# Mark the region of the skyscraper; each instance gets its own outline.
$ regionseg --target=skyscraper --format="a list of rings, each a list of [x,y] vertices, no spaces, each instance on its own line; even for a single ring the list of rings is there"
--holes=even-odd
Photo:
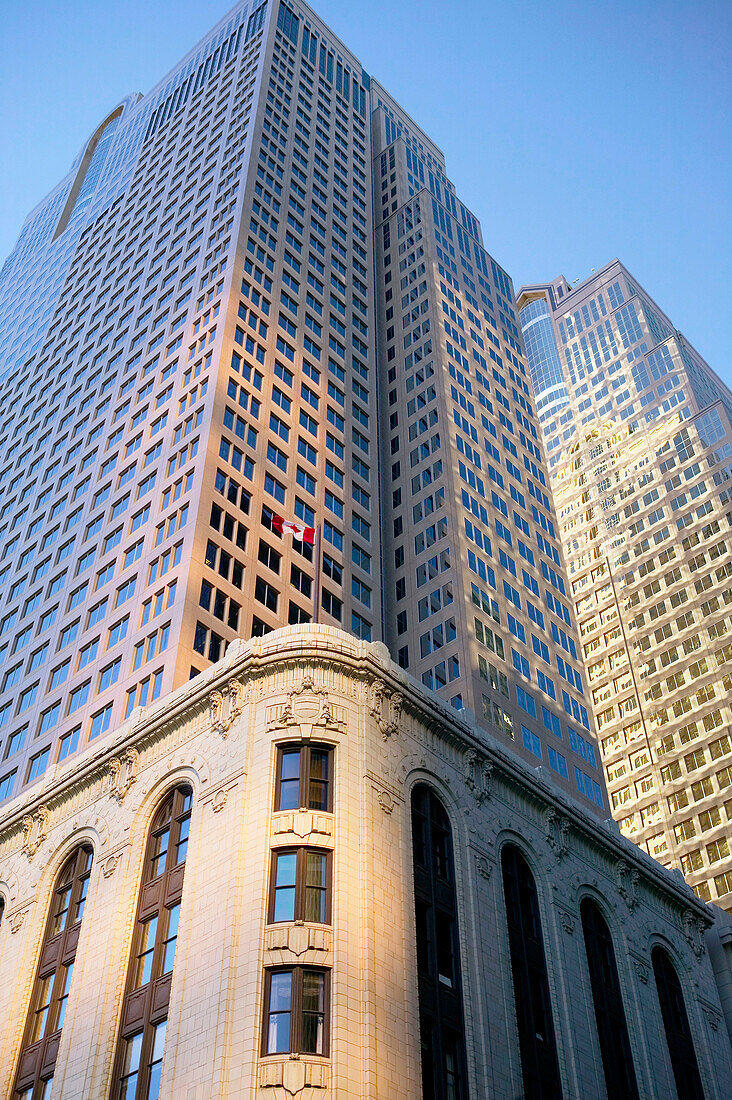
[[[650,1095],[723,1098],[732,1063],[728,923],[608,822],[571,607],[510,279],[483,249],[479,224],[455,195],[441,152],[304,4],[240,4],[148,96],[127,98],[103,120],[66,178],[28,221],[2,275],[7,296],[2,444],[3,707],[0,841],[0,1090],[18,1100],[247,1097],[302,1100]]]
[[[613,812],[624,832],[666,865],[680,866],[699,896],[730,910],[732,903],[732,743],[730,736],[732,561],[730,478],[732,471],[732,394],[622,265],[617,260],[572,289],[564,279],[521,289],[518,305],[549,464],[554,499]]]
[[[547,764],[556,782],[603,812],[603,795],[510,279],[483,248],[479,223],[456,196],[440,151],[308,7],[279,3],[239,5],[147,95],[124,98],[100,123],[65,178],[30,215],[2,272],[3,425],[0,431],[0,578],[6,597],[0,632],[3,661],[1,798],[17,794],[57,764],[220,658],[231,640],[318,617],[368,640],[385,636],[400,664],[457,709],[468,709],[532,765]],[[281,532],[281,518],[318,530],[316,547]]]

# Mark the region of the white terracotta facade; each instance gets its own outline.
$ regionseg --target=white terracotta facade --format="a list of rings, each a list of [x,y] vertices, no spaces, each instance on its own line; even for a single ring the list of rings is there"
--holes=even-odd
[[[655,942],[666,946],[680,977],[705,1096],[711,1100],[729,1095],[732,1055],[722,1006],[704,938],[714,916],[676,874],[671,874],[557,789],[542,769],[531,769],[447,709],[392,664],[383,645],[360,642],[330,626],[289,627],[261,639],[231,644],[226,659],[107,736],[80,760],[48,772],[44,782],[9,804],[0,823],[0,894],[5,904],[0,933],[0,1095],[11,1097],[51,891],[64,860],[84,840],[93,846],[94,863],[53,1082],[53,1094],[68,1100],[108,1097],[148,828],[166,792],[183,781],[193,789],[193,807],[160,1093],[167,1100],[205,1100],[209,1098],[417,1100],[421,1095],[419,1020],[409,793],[418,781],[430,785],[447,809],[452,828],[460,940],[469,1095],[513,1100],[522,1090],[500,862],[501,845],[510,840],[522,849],[537,881],[562,1087],[566,1097],[604,1097],[605,1089],[579,913],[582,896],[596,898],[613,937],[640,1096],[661,1100],[676,1095],[650,957]],[[261,1055],[265,967],[308,964],[330,971],[329,1056]],[[266,924],[271,849],[289,842],[332,850],[332,923]],[[299,742],[333,746],[333,812],[273,811],[275,746]]]

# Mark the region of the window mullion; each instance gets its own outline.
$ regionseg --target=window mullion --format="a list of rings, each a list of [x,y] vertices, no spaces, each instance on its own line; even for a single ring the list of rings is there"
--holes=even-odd
[[[300,808],[307,808],[308,802],[309,785],[310,763],[310,752],[309,747],[303,746],[300,752],[300,785],[299,800]]]
[[[302,1007],[303,967],[294,967],[292,972],[291,1025],[291,1052],[300,1054],[302,1043]]]
[[[294,916],[296,921],[304,919],[305,911],[305,889],[306,857],[307,849],[300,846],[297,850],[296,878]]]

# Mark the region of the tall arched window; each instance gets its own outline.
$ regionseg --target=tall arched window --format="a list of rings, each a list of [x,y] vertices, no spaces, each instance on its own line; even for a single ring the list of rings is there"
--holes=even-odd
[[[638,1092],[613,944],[609,929],[596,903],[591,898],[584,898],[580,910],[595,1015],[605,1078],[608,1100],[637,1100]]]
[[[192,793],[190,787],[182,786],[172,791],[155,814],[148,839],[139,899],[114,1069],[112,1094],[113,1100],[158,1100],[171,983],[190,823]]]
[[[667,952],[659,945],[652,950],[651,958],[675,1083],[679,1100],[705,1100],[695,1052],[681,986],[676,970]]]
[[[541,926],[538,895],[533,875],[524,857],[514,845],[507,845],[503,850],[501,858],[509,937],[509,943],[525,1100],[559,1100],[562,1094],[550,1000],[548,979]]]
[[[418,785],[412,793],[412,822],[418,978],[423,1089],[424,1100],[464,1100],[468,1097],[456,898],[451,830],[447,813],[437,796],[425,785]]]
[[[14,1097],[18,1100],[44,1100],[50,1096],[57,1053],[69,995],[81,923],[84,911],[93,857],[92,848],[83,844],[66,860],[55,883],[24,1033],[23,1044],[16,1076]]]

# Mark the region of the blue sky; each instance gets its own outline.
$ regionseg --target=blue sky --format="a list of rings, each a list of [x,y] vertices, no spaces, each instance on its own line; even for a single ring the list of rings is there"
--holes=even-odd
[[[730,55],[732,6],[721,0],[515,0],[501,4],[465,0],[449,5],[413,0],[317,0],[316,11],[443,149],[459,194],[482,221],[485,245],[519,285],[564,274],[572,283],[617,255],[722,377],[732,386],[729,294],[726,285],[730,253]],[[123,5],[90,0],[27,0],[22,4],[0,0],[0,258],[9,252],[27,212],[65,174],[83,142],[105,114],[128,91],[147,91],[228,9],[220,0],[128,0]]]

